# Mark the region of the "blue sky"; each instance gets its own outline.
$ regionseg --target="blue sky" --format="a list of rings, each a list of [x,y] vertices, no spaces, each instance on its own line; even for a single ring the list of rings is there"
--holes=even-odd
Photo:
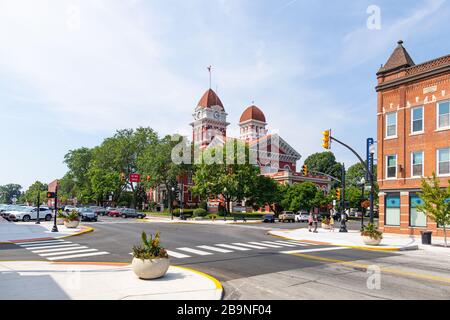
[[[386,61],[400,38],[417,64],[450,53],[448,45],[450,6],[447,0],[348,1],[178,0],[165,1],[113,0],[0,0],[0,133],[2,138],[0,162],[0,184],[19,183],[25,187],[37,180],[48,182],[63,175],[67,171],[62,159],[68,150],[84,146],[93,147],[120,128],[150,126],[162,134],[176,133],[190,134],[191,115],[199,99],[209,85],[207,66],[213,65],[213,87],[218,93],[229,115],[229,134],[237,136],[237,123],[242,112],[253,100],[264,111],[271,130],[277,132],[306,158],[309,154],[321,151],[321,131],[332,127],[334,135],[363,153],[366,137],[376,137],[376,71]],[[369,5],[377,5],[381,11],[381,30],[369,30],[366,25]],[[356,162],[354,156],[339,146],[332,145],[337,158],[348,166]]]

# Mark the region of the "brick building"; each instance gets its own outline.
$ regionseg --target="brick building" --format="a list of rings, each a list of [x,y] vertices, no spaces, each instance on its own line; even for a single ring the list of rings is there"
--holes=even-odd
[[[416,208],[416,204],[421,201],[417,194],[420,190],[421,178],[431,176],[434,171],[439,178],[442,186],[446,187],[450,178],[450,55],[445,56],[416,65],[411,57],[403,46],[403,42],[399,41],[393,53],[377,73],[378,84],[376,88],[377,98],[378,180],[380,190],[379,199],[379,226],[382,231],[387,232],[418,235],[422,230],[431,230],[434,235],[443,236],[443,229]]]

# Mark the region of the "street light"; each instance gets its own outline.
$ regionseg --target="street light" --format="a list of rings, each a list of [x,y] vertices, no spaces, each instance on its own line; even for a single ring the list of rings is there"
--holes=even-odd
[[[40,189],[38,190],[37,199],[37,219],[36,224],[40,224],[40,215],[39,217],[40,211]]]
[[[226,216],[228,212],[228,203],[226,195],[227,191],[227,189],[228,188],[224,187],[223,192],[224,192],[225,208],[224,221],[226,221]]]
[[[364,226],[364,215],[365,211],[362,205],[362,202],[364,198],[364,193],[365,185],[366,181],[364,177],[362,177],[360,182],[359,184],[361,187],[361,193],[362,191],[361,197],[361,201],[360,203],[362,211],[361,214],[361,231],[363,230]]]
[[[172,202],[171,198],[172,200],[172,195],[175,189],[174,187],[171,187],[171,192],[169,194],[169,203],[171,215],[171,220],[173,220],[173,213]]]

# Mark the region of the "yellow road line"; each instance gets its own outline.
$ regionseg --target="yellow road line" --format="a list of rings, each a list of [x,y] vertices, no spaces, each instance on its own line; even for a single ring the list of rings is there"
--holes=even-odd
[[[399,275],[409,277],[427,280],[441,282],[448,284],[450,284],[450,278],[443,277],[426,274],[423,274],[414,272],[406,271],[394,268],[384,267],[380,267],[380,271],[387,273]],[[295,253],[291,253],[291,255],[301,257],[307,259],[338,264],[341,265],[348,266],[354,268],[368,269],[371,265],[367,264],[353,262],[335,259],[315,256],[306,254]]]
[[[207,274],[197,270],[185,267],[177,266],[171,266],[173,267],[181,269],[184,269],[198,274],[207,278],[211,280],[215,283],[216,287],[216,289],[223,290],[223,287],[220,281],[213,277]]]

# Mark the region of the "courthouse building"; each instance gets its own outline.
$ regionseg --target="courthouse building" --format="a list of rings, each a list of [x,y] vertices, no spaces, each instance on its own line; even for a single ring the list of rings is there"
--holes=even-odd
[[[387,61],[377,73],[378,84],[376,88],[377,96],[378,181],[380,190],[379,199],[379,226],[382,231],[387,232],[418,235],[422,230],[431,230],[434,235],[443,236],[443,229],[415,207],[421,201],[417,194],[420,189],[422,177],[430,177],[434,171],[439,178],[442,187],[447,187],[450,179],[450,55],[437,58],[417,65],[403,46],[403,42],[399,41],[397,46]]]

